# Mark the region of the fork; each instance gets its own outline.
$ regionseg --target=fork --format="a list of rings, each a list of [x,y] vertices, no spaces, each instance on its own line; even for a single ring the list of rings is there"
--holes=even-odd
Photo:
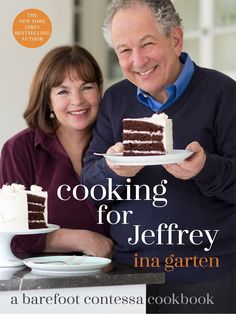
[[[86,256],[72,256],[67,259],[63,261],[61,260],[45,261],[38,261],[35,263],[40,264],[47,264],[58,263],[66,265],[80,265],[82,261],[84,261],[86,258]],[[81,257],[79,262],[75,263],[72,262],[74,261],[79,257]]]

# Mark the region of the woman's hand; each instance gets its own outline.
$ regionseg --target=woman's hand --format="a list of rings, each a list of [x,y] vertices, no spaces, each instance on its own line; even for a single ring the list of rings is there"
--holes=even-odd
[[[187,149],[193,152],[194,152],[192,156],[180,163],[176,164],[171,164],[163,165],[163,166],[168,172],[174,176],[179,179],[186,180],[190,179],[197,175],[203,168],[205,164],[206,158],[205,152],[198,142],[192,142],[185,148]]]
[[[108,238],[101,234],[91,231],[87,230],[71,229],[61,228],[51,233],[47,234],[46,240],[46,244],[44,252],[56,253],[81,252],[87,255],[97,256],[102,257],[112,257],[113,253],[113,244],[112,240]]]
[[[108,238],[101,234],[92,231],[86,230],[80,230],[80,242],[77,249],[81,250],[86,255],[98,256],[107,257],[111,258],[113,255],[113,244],[112,240]]]
[[[114,164],[112,161],[106,160],[108,161],[106,161],[108,165],[118,176],[129,177],[133,177],[144,167],[142,166],[122,166]],[[120,142],[117,143],[109,148],[106,153],[108,154],[117,153],[122,153],[123,151],[123,144]]]

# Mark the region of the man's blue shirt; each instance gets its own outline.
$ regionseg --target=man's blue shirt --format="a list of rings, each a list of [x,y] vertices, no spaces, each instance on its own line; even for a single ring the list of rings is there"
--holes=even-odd
[[[139,88],[137,88],[137,98],[140,102],[149,107],[155,112],[159,111],[160,110],[162,111],[172,105],[183,93],[187,87],[191,79],[194,72],[194,65],[191,59],[187,53],[182,53],[180,57],[180,60],[182,64],[183,62],[183,67],[181,72],[177,79],[173,84],[166,87],[167,95],[168,93],[168,98],[166,102],[165,103],[161,103],[156,100],[150,95],[148,94],[144,91]]]

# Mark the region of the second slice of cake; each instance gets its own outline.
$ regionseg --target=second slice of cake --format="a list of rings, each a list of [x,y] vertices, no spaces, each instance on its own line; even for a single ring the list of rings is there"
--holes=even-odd
[[[123,154],[126,156],[131,156],[135,155],[139,156],[146,155],[164,155],[172,152],[173,148],[172,119],[168,119],[168,117],[165,113],[158,114],[154,113],[152,117],[148,118],[148,117],[137,119],[127,118],[122,120],[123,128],[123,143],[124,147]]]

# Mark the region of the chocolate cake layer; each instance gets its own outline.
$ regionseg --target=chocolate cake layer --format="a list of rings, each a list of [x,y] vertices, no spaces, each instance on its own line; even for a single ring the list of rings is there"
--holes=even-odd
[[[38,204],[32,203],[28,203],[28,210],[31,211],[40,212],[44,212],[45,206]]]
[[[44,205],[45,203],[45,198],[41,196],[36,195],[28,193],[27,195],[27,199],[29,203],[33,203],[40,204]]]
[[[30,221],[40,220],[44,221],[45,219],[44,214],[42,213],[33,212],[29,212],[28,215],[29,222]]]
[[[29,221],[29,229],[37,229],[44,228],[48,228],[48,227],[45,222],[41,222],[41,221],[39,222]]]
[[[151,123],[145,121],[141,121],[135,120],[124,119],[123,122],[123,128],[124,130],[128,130],[147,131],[154,132],[163,131],[163,127],[162,126]]]
[[[142,143],[130,143],[124,144],[124,150],[127,151],[133,150],[150,151],[163,151],[164,149],[164,147],[162,143],[144,143],[140,142]]]
[[[163,138],[163,136],[162,134],[158,135],[155,133],[123,133],[123,141],[156,141],[161,142]]]

